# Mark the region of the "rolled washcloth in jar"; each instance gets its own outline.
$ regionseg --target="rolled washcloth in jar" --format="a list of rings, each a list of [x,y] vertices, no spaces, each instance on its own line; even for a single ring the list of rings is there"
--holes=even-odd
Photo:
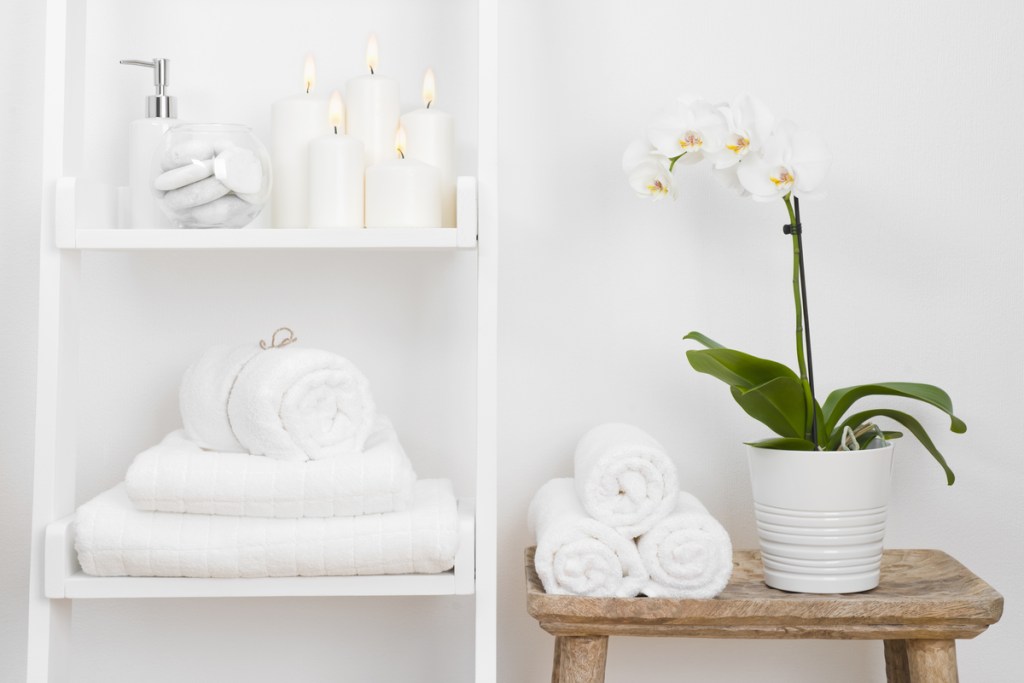
[[[592,429],[581,438],[575,450],[574,469],[576,490],[584,509],[595,519],[614,528],[627,537],[633,538],[645,532],[673,510],[679,490],[678,477],[675,465],[660,444],[648,434],[635,426],[618,423],[608,423]]]
[[[243,452],[284,460],[303,461],[357,454],[361,452],[374,424],[376,410],[367,379],[349,360],[328,351],[283,346],[264,349],[254,345],[218,346],[208,350],[185,372],[180,389],[179,399],[186,437],[201,447],[214,451]]]
[[[730,579],[733,567],[732,546],[729,535],[718,521],[714,519],[697,498],[687,492],[681,492],[677,499],[675,510],[636,540],[639,553],[650,578],[641,592],[650,597],[665,597],[691,599],[710,599],[721,593]]]
[[[529,507],[528,526],[536,540],[535,569],[548,594],[612,597],[635,597],[646,583],[648,576],[634,542],[610,527],[589,517],[579,503],[571,477],[550,480],[538,490]]]

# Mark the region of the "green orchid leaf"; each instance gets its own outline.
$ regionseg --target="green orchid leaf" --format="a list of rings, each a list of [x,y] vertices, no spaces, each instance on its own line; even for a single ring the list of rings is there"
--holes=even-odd
[[[782,437],[801,439],[805,438],[805,402],[803,385],[799,379],[787,377],[777,377],[769,381],[748,390],[735,386],[731,389],[733,397],[746,413],[761,422],[774,432]]]
[[[701,344],[707,348],[724,348],[723,345],[696,331],[692,331],[683,337],[684,340],[694,340]]]
[[[934,444],[921,424],[913,417],[903,412],[889,409],[873,409],[854,414],[845,420],[838,428],[840,434],[845,426],[856,427],[865,421],[878,416],[887,417],[903,425],[916,437],[945,471],[948,486],[955,482],[955,476],[943,457]]]
[[[809,451],[816,450],[816,446],[810,441],[800,438],[789,438],[782,437],[765,439],[755,442],[746,442],[746,445],[767,449],[782,450]]]
[[[826,399],[823,409],[825,415],[827,432],[832,433],[842,417],[854,402],[867,396],[878,395],[886,395],[910,398],[927,403],[945,412],[951,419],[951,430],[955,433],[964,433],[967,425],[954,415],[951,399],[946,392],[939,387],[927,384],[900,382],[886,382],[855,386],[834,390]]]
[[[760,358],[735,350],[723,348],[711,348],[699,350],[691,350],[686,352],[687,359],[696,371],[710,375],[734,387],[749,390],[780,377],[799,381],[795,373],[786,366],[776,362]]]
[[[904,433],[897,431],[883,431],[884,438],[887,440],[891,440],[904,437]]]

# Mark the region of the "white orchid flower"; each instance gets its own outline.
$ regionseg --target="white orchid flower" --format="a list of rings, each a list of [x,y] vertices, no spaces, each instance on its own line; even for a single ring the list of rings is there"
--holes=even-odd
[[[674,198],[676,194],[671,173],[666,165],[654,160],[650,160],[642,162],[629,171],[628,176],[629,183],[638,196],[655,200],[670,196]]]
[[[738,97],[729,105],[719,107],[727,129],[723,148],[710,156],[716,169],[727,168],[740,162],[749,154],[760,151],[772,132],[774,125],[774,116],[763,102],[752,95],[745,94]]]
[[[724,187],[730,190],[740,197],[747,197],[751,194],[745,190],[738,177],[737,172],[740,166],[739,164],[733,164],[722,168],[712,167],[711,173],[715,180],[719,182]]]
[[[657,152],[671,159],[677,159],[683,163],[697,163],[707,154],[713,154],[724,148],[727,130],[726,123],[721,112],[712,104],[702,99],[683,96],[677,99],[669,109],[657,118],[648,130],[648,137]]]
[[[664,164],[667,168],[669,163],[668,159],[658,153],[646,139],[637,139],[628,146],[623,155],[622,162],[622,167],[624,172],[629,173],[638,166],[643,163],[649,161],[656,161]]]
[[[772,135],[765,142],[761,153],[749,155],[737,167],[737,177],[743,188],[759,201],[768,201],[781,198],[790,193],[802,196],[812,193],[820,187],[831,163],[832,156],[822,138],[813,132],[800,130],[790,121],[779,123]]]
[[[675,197],[675,191],[669,166],[669,160],[655,150],[647,140],[639,139],[630,144],[624,152],[622,161],[623,169],[627,174],[631,186],[639,196],[656,200],[668,196]]]

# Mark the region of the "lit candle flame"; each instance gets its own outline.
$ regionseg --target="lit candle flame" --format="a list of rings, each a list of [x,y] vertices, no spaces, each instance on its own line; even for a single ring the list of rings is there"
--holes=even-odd
[[[335,89],[331,94],[329,101],[329,120],[330,124],[334,129],[335,134],[339,133],[338,128],[344,125],[344,106],[340,92]]]
[[[307,53],[305,60],[304,74],[305,88],[305,93],[311,93],[315,85],[316,75],[316,70],[314,57],[312,53]]]
[[[424,76],[422,94],[423,99],[425,106],[429,109],[432,103],[435,98],[436,92],[435,78],[433,70],[428,68]]]
[[[378,42],[375,34],[371,34],[368,40],[366,55],[366,62],[371,74],[374,74],[378,66]]]
[[[407,146],[406,134],[403,127],[400,125],[396,133],[395,148],[403,160],[405,157],[405,150]]]

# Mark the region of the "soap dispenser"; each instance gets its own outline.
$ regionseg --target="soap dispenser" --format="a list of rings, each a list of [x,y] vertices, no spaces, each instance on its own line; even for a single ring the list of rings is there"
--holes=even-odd
[[[167,228],[174,227],[173,223],[158,207],[152,184],[153,155],[165,131],[180,124],[177,118],[177,103],[175,97],[167,95],[169,60],[164,58],[155,58],[151,61],[121,60],[121,64],[153,68],[155,93],[146,98],[145,118],[134,120],[129,125],[129,156],[130,228]]]

